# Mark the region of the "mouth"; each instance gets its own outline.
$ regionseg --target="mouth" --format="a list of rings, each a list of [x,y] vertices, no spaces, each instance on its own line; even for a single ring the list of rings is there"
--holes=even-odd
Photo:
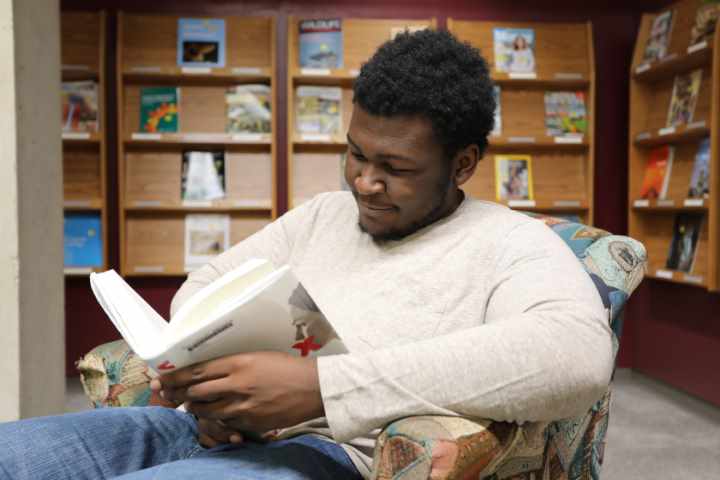
[[[358,204],[364,209],[376,212],[385,212],[395,210],[393,205],[377,203],[373,202],[369,202],[359,199]]]

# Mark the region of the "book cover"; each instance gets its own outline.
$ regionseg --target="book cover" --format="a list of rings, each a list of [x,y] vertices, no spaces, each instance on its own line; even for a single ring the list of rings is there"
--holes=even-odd
[[[694,262],[697,244],[703,220],[703,214],[698,214],[682,213],[675,217],[673,236],[670,248],[666,262],[666,268],[680,271],[690,273]]]
[[[535,43],[534,30],[526,28],[495,28],[493,31],[493,41],[495,64],[495,71],[513,73],[535,73],[535,59],[534,55]]]
[[[215,257],[229,248],[230,222],[230,216],[226,214],[188,214],[185,218],[185,250],[184,263],[186,272],[192,271],[206,264]]]
[[[702,78],[702,69],[697,69],[686,74],[676,76],[674,80],[672,95],[667,118],[667,126],[673,126],[690,123],[693,117]]]
[[[653,22],[650,33],[648,37],[643,55],[643,62],[651,62],[659,60],[666,56],[670,38],[673,20],[673,10],[668,10],[656,16]]]
[[[225,66],[226,50],[225,23],[224,19],[213,19],[179,18],[178,23],[177,46],[177,64],[181,67],[202,67],[219,68]]]
[[[225,157],[223,151],[184,151],[182,159],[181,198],[184,202],[210,201],[224,198],[226,193],[225,186]]]
[[[343,44],[342,23],[341,19],[307,19],[299,22],[299,60],[301,68],[336,69],[343,68]]]
[[[63,132],[96,132],[99,130],[98,111],[98,92],[97,83],[93,81],[74,81],[70,82],[63,82],[61,88],[62,110],[62,126]]]
[[[533,193],[532,176],[531,155],[495,155],[496,201],[517,200],[531,200],[534,198]]]
[[[651,149],[646,165],[643,179],[640,190],[640,197],[643,199],[657,199],[666,197],[671,171],[674,154],[674,147],[668,146]]]
[[[64,215],[64,263],[65,267],[100,267],[103,263],[102,230],[100,213],[71,212]]]
[[[144,87],[140,89],[140,128],[141,132],[166,132],[171,133],[178,132],[179,128],[179,113],[178,109],[179,97],[179,89],[176,87]]]
[[[493,89],[493,93],[495,101],[494,120],[493,130],[492,130],[489,135],[498,136],[502,135],[502,123],[501,100],[501,87],[494,84]]]
[[[230,133],[263,134],[270,134],[272,121],[271,110],[271,89],[268,85],[260,84],[248,84],[228,88],[225,94],[226,108],[226,132]]]
[[[710,41],[716,28],[716,23],[720,16],[720,2],[715,1],[711,3],[709,2],[699,6],[696,12],[695,20],[691,30],[690,46],[697,44]]]
[[[295,114],[296,124],[296,132],[300,134],[312,134],[335,135],[340,134],[342,121],[341,110],[342,88],[336,87],[299,86],[296,91],[296,110]]]
[[[545,92],[544,98],[545,108],[545,118],[546,134],[549,136],[574,136],[586,134],[587,129],[587,122],[585,98],[585,92]]]
[[[710,171],[710,138],[706,138],[699,143],[697,152],[695,156],[688,193],[688,197],[693,198],[708,198],[710,189],[709,185]]]

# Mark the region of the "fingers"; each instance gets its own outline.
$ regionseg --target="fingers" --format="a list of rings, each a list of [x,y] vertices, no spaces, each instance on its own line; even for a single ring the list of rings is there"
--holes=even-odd
[[[190,402],[186,405],[188,411],[199,417],[216,420],[228,420],[235,419],[239,416],[238,413],[242,411],[242,400],[235,398],[223,398],[219,400],[211,402]]]
[[[241,434],[229,428],[218,421],[201,418],[198,421],[198,440],[201,445],[208,448],[211,448],[221,444],[234,443],[240,443],[244,440]]]
[[[196,383],[225,377],[230,373],[232,366],[231,356],[222,358],[196,364],[162,375],[157,378],[163,389],[174,389],[186,387]]]

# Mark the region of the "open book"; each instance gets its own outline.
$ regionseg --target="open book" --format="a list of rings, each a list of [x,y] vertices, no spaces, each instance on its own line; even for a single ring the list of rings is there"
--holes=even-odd
[[[90,274],[91,287],[99,303],[134,352],[156,370],[162,373],[203,361],[237,353],[256,351],[281,351],[304,356],[346,353],[346,348],[330,324],[287,265],[276,269],[268,260],[252,259],[197,292],[186,301],[168,323],[113,270]]]

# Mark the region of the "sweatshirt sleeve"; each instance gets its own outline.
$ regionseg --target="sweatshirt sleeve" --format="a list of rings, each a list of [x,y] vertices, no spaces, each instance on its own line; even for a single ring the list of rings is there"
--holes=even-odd
[[[549,421],[583,414],[606,391],[613,368],[612,340],[606,312],[594,285],[576,257],[557,235],[540,222],[530,220],[512,229],[497,250],[499,254],[494,272],[490,272],[489,291],[485,316],[479,311],[477,326],[417,342],[364,353],[322,357],[318,359],[320,382],[327,420],[336,440],[347,441],[402,417],[426,414],[459,415],[503,421]]]

